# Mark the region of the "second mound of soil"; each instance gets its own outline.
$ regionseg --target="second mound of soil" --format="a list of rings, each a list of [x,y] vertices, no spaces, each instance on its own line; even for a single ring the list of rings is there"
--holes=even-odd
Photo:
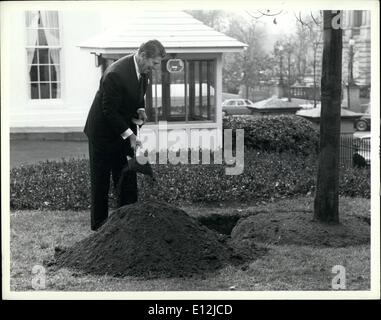
[[[341,214],[340,219],[340,224],[335,225],[321,223],[313,220],[312,213],[296,212],[277,212],[270,215],[267,213],[260,213],[240,220],[233,229],[231,235],[232,241],[239,243],[243,241],[257,243],[263,243],[283,245],[306,245],[316,247],[343,247],[370,243],[370,219],[366,216]]]
[[[159,201],[146,201],[122,207],[112,213],[107,222],[96,232],[69,248],[56,251],[55,264],[59,267],[66,267],[78,269],[88,273],[117,276],[167,277],[186,276],[214,271],[232,261],[251,259],[255,256],[255,248],[251,248],[250,257],[246,257],[249,251],[241,252],[239,249],[235,250],[226,245],[222,236],[206,227],[180,209]]]

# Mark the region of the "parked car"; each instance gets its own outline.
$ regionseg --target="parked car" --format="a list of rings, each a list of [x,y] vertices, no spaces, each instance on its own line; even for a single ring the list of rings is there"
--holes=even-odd
[[[363,115],[362,117],[355,121],[354,125],[356,130],[361,131],[370,131],[371,122],[371,118],[370,114],[365,114],[367,115]]]
[[[253,102],[247,99],[226,99],[222,104],[222,110],[224,114],[229,115],[245,114],[249,114],[251,113],[249,108],[253,106],[254,104]]]
[[[370,134],[367,134],[361,137],[355,138],[354,143],[354,148],[355,152],[353,155],[353,165],[359,167],[363,167],[370,164],[371,144],[370,140],[371,136]]]

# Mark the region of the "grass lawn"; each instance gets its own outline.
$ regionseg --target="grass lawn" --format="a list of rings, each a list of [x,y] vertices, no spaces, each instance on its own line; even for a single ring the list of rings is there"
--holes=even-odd
[[[370,290],[370,245],[351,246],[340,248],[321,248],[291,245],[268,245],[268,253],[255,261],[245,268],[229,266],[208,277],[204,276],[185,278],[142,280],[133,277],[115,278],[108,276],[100,276],[84,275],[77,271],[62,269],[55,272],[48,270],[46,276],[46,290],[51,291],[174,291],[178,290],[191,291],[207,291],[228,290],[233,286],[238,290],[331,290],[331,282],[334,275],[331,271],[333,266],[342,264],[346,269],[346,285],[348,290]],[[53,258],[55,246],[69,246],[91,234],[89,226],[89,212],[85,211],[76,212],[70,211],[16,211],[11,213],[11,291],[32,290],[32,268],[36,265],[42,265],[44,260]],[[247,215],[258,212],[268,212],[270,217],[272,212],[287,211],[303,211],[312,213],[313,197],[301,197],[294,199],[286,199],[279,201],[253,205],[234,203],[220,205],[198,205],[181,207],[191,215],[195,216],[213,213],[225,214],[238,213]],[[340,209],[342,215],[347,214],[369,215],[370,203],[368,199],[341,198]]]

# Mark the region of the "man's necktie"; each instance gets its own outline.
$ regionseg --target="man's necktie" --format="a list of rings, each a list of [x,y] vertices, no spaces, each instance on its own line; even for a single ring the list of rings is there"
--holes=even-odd
[[[144,76],[143,74],[139,74],[139,102],[142,104],[144,104]]]

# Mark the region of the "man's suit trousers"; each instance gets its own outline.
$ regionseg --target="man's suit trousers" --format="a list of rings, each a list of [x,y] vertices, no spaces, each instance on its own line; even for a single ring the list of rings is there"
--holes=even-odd
[[[122,140],[115,145],[99,145],[89,140],[90,175],[91,181],[91,229],[96,230],[105,222],[108,217],[108,198],[110,186],[110,178],[112,175],[113,184],[116,191],[123,167],[127,162],[126,154],[122,145]],[[120,192],[116,192],[118,199],[118,207],[137,202],[137,179],[136,172],[129,172],[124,176],[123,183],[120,187]]]

